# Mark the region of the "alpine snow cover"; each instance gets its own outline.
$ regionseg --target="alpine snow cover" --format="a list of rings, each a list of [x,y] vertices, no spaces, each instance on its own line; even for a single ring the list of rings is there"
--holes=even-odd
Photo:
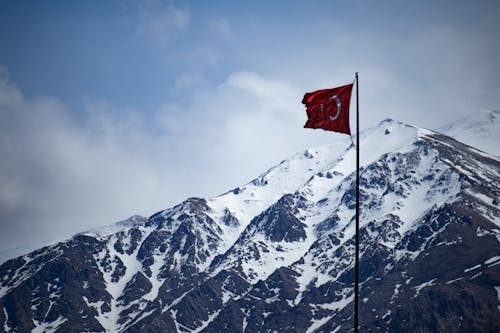
[[[355,148],[348,137],[341,141],[301,152],[270,169],[248,183],[215,198],[192,198],[148,217],[135,216],[113,225],[77,234],[72,238],[5,262],[0,267],[0,330],[6,332],[347,332],[352,330],[355,197]],[[447,135],[388,119],[361,133],[361,208],[360,317],[361,331],[386,332],[500,332],[500,162],[498,149],[499,111],[484,111],[480,115],[484,121],[478,125],[466,119],[443,130],[455,136],[463,134],[462,143]],[[474,148],[477,126],[483,126],[493,133],[493,144]]]

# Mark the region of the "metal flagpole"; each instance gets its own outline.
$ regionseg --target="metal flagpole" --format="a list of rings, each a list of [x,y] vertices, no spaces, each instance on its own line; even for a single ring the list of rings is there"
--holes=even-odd
[[[304,128],[318,128],[330,131],[347,134],[352,136],[349,124],[349,113],[344,113],[342,121],[336,119],[341,113],[341,102],[350,104],[353,84],[330,89],[319,90],[305,94],[302,102],[306,107],[308,118]],[[356,214],[355,237],[355,276],[354,299],[354,332],[358,333],[358,329],[359,323],[358,319],[359,297],[359,200],[360,194],[359,187],[359,145],[359,102],[358,71],[355,75],[356,87],[356,168]],[[331,112],[335,111],[335,105],[331,103],[331,99],[336,99],[337,112],[334,117],[328,115],[326,111]]]
[[[359,100],[358,77],[358,73],[357,71],[355,76],[356,80],[356,214],[355,237],[355,275],[354,298],[354,332],[358,333],[359,319],[358,313],[359,305],[359,198],[360,194],[359,187],[359,124]]]

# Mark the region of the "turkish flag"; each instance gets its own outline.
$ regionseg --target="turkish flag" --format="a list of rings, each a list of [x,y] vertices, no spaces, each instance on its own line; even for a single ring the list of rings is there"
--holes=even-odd
[[[305,94],[302,102],[306,107],[308,119],[304,127],[307,128],[320,128],[329,131],[333,131],[350,135],[351,133],[349,125],[349,111],[350,101],[353,84],[347,85],[335,88],[319,90]]]

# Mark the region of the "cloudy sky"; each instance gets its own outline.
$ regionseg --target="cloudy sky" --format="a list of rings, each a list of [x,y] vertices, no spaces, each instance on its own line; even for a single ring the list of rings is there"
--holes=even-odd
[[[462,116],[485,109],[499,109],[500,76],[498,32],[500,28],[500,6],[498,1],[327,1],[125,1],[0,1],[0,254],[52,239],[60,239],[80,231],[126,218],[132,214],[148,215],[177,203],[190,196],[210,197],[247,182],[271,166],[305,148],[330,142],[339,138],[338,134],[302,129],[306,114],[300,102],[305,92],[353,82],[355,71],[360,72],[361,128],[369,127],[388,117],[429,128],[436,128]]]

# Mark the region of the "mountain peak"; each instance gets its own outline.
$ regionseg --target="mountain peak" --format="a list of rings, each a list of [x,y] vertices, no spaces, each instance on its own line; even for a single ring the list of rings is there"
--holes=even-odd
[[[454,138],[457,140],[479,149],[492,155],[500,156],[500,111],[496,110],[482,110],[470,114],[448,124],[438,129],[438,131]]]
[[[378,124],[380,125],[387,124],[391,124],[396,123],[403,124],[399,121],[395,120],[391,118],[387,118],[383,120]]]
[[[191,198],[147,218],[136,216],[116,224],[77,235],[71,239],[11,260],[0,267],[0,326],[9,331],[209,332],[275,331],[308,332],[318,331],[347,332],[352,330],[353,273],[356,150],[349,136],[330,144],[305,150],[271,168],[250,182],[212,199]],[[386,119],[377,125],[360,133],[360,263],[362,324],[366,329],[401,332],[455,331],[458,318],[463,331],[498,331],[498,270],[499,212],[497,199],[500,194],[497,160],[446,136],[392,119]],[[482,125],[495,124],[499,112],[486,112]]]

